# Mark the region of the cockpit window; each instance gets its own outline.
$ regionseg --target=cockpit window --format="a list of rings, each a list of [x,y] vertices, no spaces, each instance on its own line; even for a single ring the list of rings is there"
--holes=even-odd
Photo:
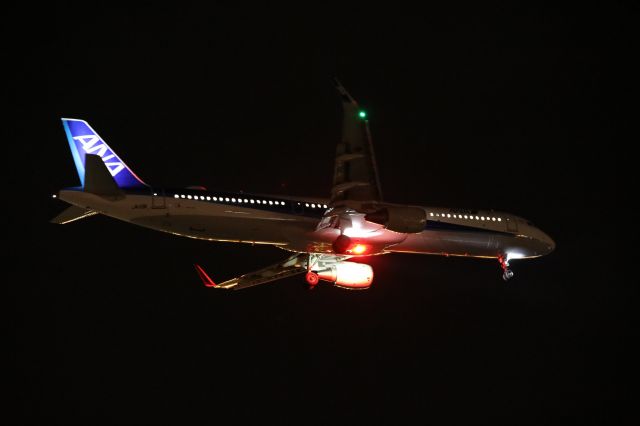
[[[526,224],[530,226],[534,226],[534,224],[530,221],[526,221]]]

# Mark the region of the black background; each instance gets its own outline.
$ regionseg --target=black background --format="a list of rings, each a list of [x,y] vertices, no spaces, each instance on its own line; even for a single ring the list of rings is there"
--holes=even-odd
[[[10,117],[4,126],[7,199],[6,285],[10,290],[11,369],[17,379],[7,416],[24,423],[209,423],[275,420],[279,423],[400,423],[531,424],[630,421],[621,410],[632,397],[623,389],[630,372],[622,363],[629,338],[630,283],[622,281],[616,253],[622,228],[614,189],[620,184],[617,121],[621,105],[608,95],[613,53],[629,32],[628,11],[618,5],[569,7],[513,6],[507,4],[442,8],[390,5],[376,9],[365,3],[349,10],[327,6],[255,9],[248,4],[233,11],[211,6],[92,7],[73,5],[15,10],[4,17]],[[370,291],[349,293],[325,284],[310,293],[301,276],[240,292],[218,292],[202,287],[191,264],[199,262],[220,281],[274,263],[288,254],[276,248],[201,242],[162,234],[98,216],[62,227],[47,222],[65,207],[51,196],[57,189],[79,183],[59,117],[87,119],[138,175],[151,184],[326,197],[331,184],[334,150],[340,134],[341,105],[330,80],[337,76],[369,114],[385,200],[423,205],[498,209],[527,217],[556,240],[557,250],[545,258],[512,262],[516,277],[505,285],[497,261],[392,254],[370,259],[377,277]]]

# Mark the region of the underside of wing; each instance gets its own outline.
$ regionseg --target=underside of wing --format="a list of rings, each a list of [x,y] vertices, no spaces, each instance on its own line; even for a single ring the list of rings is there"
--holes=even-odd
[[[337,80],[335,80],[336,87],[341,96],[343,109],[343,119],[342,138],[337,147],[336,153],[333,186],[331,196],[331,206],[341,206],[347,201],[382,201],[382,196],[366,111],[361,109],[355,100]]]
[[[346,261],[352,256],[306,253],[297,253],[282,262],[242,276],[217,284],[208,275],[200,265],[194,265],[197,272],[206,287],[210,287],[235,290],[246,288],[305,273],[307,282],[311,288],[315,288],[319,281],[328,281],[339,287],[354,290],[360,290],[369,288],[373,279],[373,270],[369,265]]]
[[[237,290],[263,284],[307,272],[306,266],[307,254],[298,253],[288,258],[284,261],[256,271],[216,284],[209,278],[201,267],[195,265],[198,273],[206,286],[225,289]]]

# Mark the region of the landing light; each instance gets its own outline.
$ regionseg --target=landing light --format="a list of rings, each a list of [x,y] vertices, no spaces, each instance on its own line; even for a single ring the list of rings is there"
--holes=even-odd
[[[58,195],[54,194],[53,193],[52,198],[56,199],[54,198],[57,198],[57,196]]]
[[[511,260],[512,259],[520,259],[525,257],[525,255],[521,253],[515,252],[508,252],[507,255],[507,261]]]
[[[362,254],[366,252],[367,250],[367,246],[362,244],[357,244],[351,249],[352,253],[357,254]]]

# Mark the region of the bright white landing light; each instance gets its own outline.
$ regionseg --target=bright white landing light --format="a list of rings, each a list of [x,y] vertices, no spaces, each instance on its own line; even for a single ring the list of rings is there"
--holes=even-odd
[[[525,257],[524,254],[516,252],[508,252],[507,255],[507,261],[514,259],[520,259]]]

